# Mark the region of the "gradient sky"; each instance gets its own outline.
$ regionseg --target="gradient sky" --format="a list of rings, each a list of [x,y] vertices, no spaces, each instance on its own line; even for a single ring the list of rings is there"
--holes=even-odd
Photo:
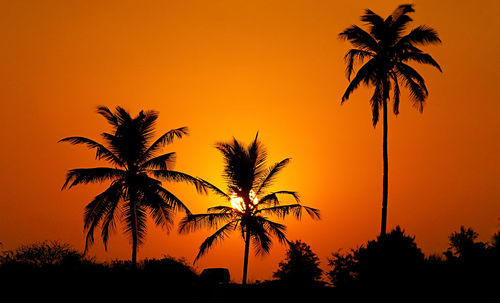
[[[321,221],[287,219],[289,240],[305,240],[319,256],[325,268],[329,254],[341,248],[353,248],[375,237],[379,231],[382,189],[382,127],[372,128],[369,100],[372,91],[362,87],[341,107],[340,99],[348,83],[345,77],[343,56],[350,45],[337,39],[337,34],[350,24],[360,24],[359,17],[367,7],[384,16],[396,9],[400,1],[155,1],[0,1],[0,95],[2,115],[0,122],[0,189],[0,240],[5,250],[43,239],[65,241],[80,249],[84,247],[83,208],[105,185],[80,186],[68,191],[60,191],[67,169],[105,165],[94,160],[94,153],[82,147],[56,143],[63,137],[77,135],[98,139],[101,132],[108,130],[105,120],[94,112],[97,105],[124,106],[134,115],[141,109],[154,109],[160,112],[158,132],[188,125],[192,134],[165,149],[178,152],[176,169],[204,178],[223,188],[222,159],[214,147],[215,142],[237,138],[248,143],[257,132],[268,149],[270,164],[288,157],[293,158],[272,189],[299,191],[304,204],[321,209],[323,217]],[[500,228],[500,140],[498,85],[500,74],[499,4],[495,1],[444,1],[416,0],[413,26],[427,24],[437,29],[443,42],[441,46],[424,47],[443,67],[443,72],[415,65],[427,81],[430,93],[423,115],[414,110],[403,91],[400,115],[389,119],[389,185],[388,228],[400,225],[413,236],[426,254],[443,252],[447,247],[447,237],[461,225],[472,226],[485,241]],[[145,245],[139,250],[139,258],[167,255],[186,258],[191,264],[202,241],[211,231],[202,231],[188,235],[168,234],[150,224]],[[232,238],[214,249],[195,266],[200,270],[206,267],[230,267],[233,281],[241,279],[244,242],[236,232]],[[270,279],[286,249],[275,243],[271,254],[264,258],[251,256],[249,264],[249,280]],[[120,230],[111,240],[106,253],[99,238],[90,252],[99,260],[130,259],[130,244]],[[166,184],[196,213],[224,202],[214,195],[200,196],[189,186]]]

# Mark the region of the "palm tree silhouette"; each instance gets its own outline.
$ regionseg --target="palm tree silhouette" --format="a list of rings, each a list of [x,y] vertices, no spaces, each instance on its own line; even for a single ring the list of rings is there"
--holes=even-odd
[[[420,50],[417,46],[431,44],[436,44],[441,42],[436,31],[428,26],[418,26],[405,35],[402,35],[412,20],[407,14],[414,12],[413,5],[400,5],[390,16],[384,19],[370,10],[366,10],[361,20],[368,25],[369,33],[356,25],[352,25],[339,34],[340,39],[349,41],[354,47],[344,56],[347,64],[346,75],[350,82],[342,98],[341,104],[346,101],[354,90],[362,83],[376,87],[370,101],[372,110],[373,125],[375,127],[379,119],[379,111],[381,106],[383,110],[383,187],[381,236],[386,234],[388,186],[387,118],[389,95],[393,88],[393,111],[396,116],[399,112],[400,90],[399,82],[402,82],[409,89],[411,102],[422,113],[425,100],[428,94],[424,79],[418,72],[406,63],[413,62],[432,65],[441,71],[439,64],[428,54]],[[351,82],[351,77],[356,63],[364,64],[357,72]]]
[[[223,175],[227,183],[228,193],[224,192],[208,182],[204,181],[205,185],[217,194],[231,202],[232,206],[218,206],[209,208],[206,214],[189,214],[180,221],[179,232],[186,233],[205,227],[214,227],[218,230],[206,239],[201,245],[195,262],[209,250],[213,245],[227,237],[231,231],[239,229],[245,242],[243,276],[243,285],[247,282],[248,259],[250,242],[253,242],[257,254],[266,255],[270,250],[272,242],[271,237],[276,236],[281,243],[290,243],[285,235],[286,227],[282,224],[268,220],[268,215],[275,215],[280,218],[285,218],[290,213],[300,220],[303,208],[312,218],[320,218],[319,210],[301,205],[297,193],[292,191],[278,191],[269,193],[265,192],[273,182],[280,171],[289,163],[290,159],[285,159],[265,169],[267,154],[263,146],[258,140],[258,133],[253,142],[246,147],[234,138],[230,143],[217,143],[216,148],[222,153],[225,164]],[[293,197],[297,203],[287,205],[280,205],[278,195],[288,195]],[[223,227],[217,227],[224,222]]]
[[[154,134],[154,127],[159,114],[155,111],[142,111],[134,118],[123,108],[117,106],[115,112],[110,111],[107,107],[98,107],[97,113],[103,116],[112,127],[113,133],[103,133],[102,136],[108,147],[85,137],[68,137],[58,141],[85,145],[90,149],[96,149],[96,159],[101,159],[110,163],[114,167],[81,168],[69,170],[62,189],[69,188],[79,184],[98,183],[106,181],[112,181],[110,186],[104,191],[98,195],[85,207],[84,220],[84,228],[87,232],[85,252],[94,241],[94,229],[100,225],[102,238],[106,250],[109,236],[115,229],[115,219],[119,215],[125,225],[125,232],[130,235],[132,242],[132,266],[136,268],[137,258],[137,247],[142,244],[146,234],[146,221],[148,211],[154,220],[155,224],[169,230],[172,224],[174,211],[182,210],[189,215],[190,211],[182,201],[169,191],[162,187],[160,179],[168,181],[187,182],[195,186],[198,192],[206,192],[206,187],[201,180],[184,173],[172,170],[177,155],[173,152],[158,155],[162,148],[174,140],[188,134],[188,129],[183,127],[166,132],[151,144]]]

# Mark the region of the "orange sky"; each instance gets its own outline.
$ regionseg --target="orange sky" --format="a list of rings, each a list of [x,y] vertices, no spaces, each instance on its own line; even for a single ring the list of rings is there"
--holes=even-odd
[[[323,221],[286,219],[289,238],[305,240],[326,264],[326,256],[339,249],[355,247],[376,236],[379,230],[381,205],[382,148],[381,127],[372,128],[369,100],[372,90],[359,89],[344,106],[340,106],[340,98],[346,86],[343,57],[349,45],[337,39],[337,34],[352,23],[360,24],[359,17],[366,7],[386,17],[401,1],[289,1],[38,1],[0,1],[0,95],[2,115],[0,122],[0,185],[0,241],[5,249],[44,239],[65,241],[83,250],[83,206],[105,187],[101,185],[83,186],[61,192],[66,170],[71,168],[101,166],[85,148],[56,143],[63,137],[77,135],[98,139],[101,132],[107,130],[106,122],[94,112],[97,105],[124,106],[135,115],[140,109],[154,109],[160,112],[158,131],[188,125],[192,135],[176,142],[167,149],[178,153],[177,169],[206,179],[223,188],[221,157],[213,146],[215,142],[235,137],[246,142],[252,139],[257,130],[268,149],[270,163],[289,157],[294,158],[273,189],[299,191],[304,204],[322,209]],[[462,224],[473,227],[485,241],[500,228],[500,138],[498,88],[500,73],[499,4],[492,0],[475,5],[470,1],[417,1],[414,25],[427,24],[437,29],[444,44],[426,48],[444,68],[442,73],[427,67],[416,66],[427,81],[430,93],[423,116],[412,108],[405,91],[399,117],[389,119],[389,197],[388,226],[402,225],[413,236],[426,254],[446,250],[448,235]],[[191,263],[208,231],[181,236],[174,233],[167,235],[150,225],[146,243],[139,252],[139,257],[184,256]],[[207,267],[229,267],[234,281],[242,278],[243,242],[236,232],[231,239],[218,246],[197,264],[198,270]],[[250,257],[249,280],[270,278],[286,248],[276,243],[269,257]],[[99,239],[91,252],[99,261],[130,257],[130,246],[126,237],[119,233],[111,239],[107,254]],[[215,196],[198,196],[190,186],[166,185],[189,205],[194,213],[223,202]]]

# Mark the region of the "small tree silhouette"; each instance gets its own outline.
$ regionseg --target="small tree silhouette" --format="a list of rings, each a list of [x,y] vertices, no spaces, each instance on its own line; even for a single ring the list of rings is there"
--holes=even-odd
[[[273,273],[273,277],[290,284],[297,285],[310,285],[319,284],[323,271],[319,266],[320,262],[318,257],[311,249],[309,245],[299,240],[289,243],[289,248],[286,253],[286,259],[279,263],[279,267],[277,271]]]

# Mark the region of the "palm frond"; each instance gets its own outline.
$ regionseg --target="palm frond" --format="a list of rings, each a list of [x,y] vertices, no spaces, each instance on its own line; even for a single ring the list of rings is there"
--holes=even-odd
[[[141,161],[145,161],[152,157],[156,151],[168,144],[172,143],[175,138],[181,138],[185,135],[189,135],[189,131],[187,127],[182,127],[177,129],[173,129],[167,132],[161,136],[141,155],[140,159]]]
[[[110,235],[115,232],[116,228],[115,217],[116,219],[116,211],[119,207],[119,204],[117,199],[115,203],[111,203],[106,211],[105,217],[104,218],[102,222],[101,233],[102,240],[104,245],[105,251],[107,251],[107,245],[109,238]]]
[[[372,121],[374,128],[378,122],[379,118],[380,105],[381,107],[383,100],[383,87],[381,81],[379,81],[375,87],[374,93],[371,98],[370,101],[371,106],[372,110]]]
[[[196,190],[200,193],[207,194],[206,182],[204,182],[200,179],[181,172],[170,170],[158,170],[153,170],[147,171],[154,176],[161,179],[173,182],[185,182],[195,186]]]
[[[342,98],[341,103],[341,104],[347,100],[348,100],[351,93],[363,82],[366,84],[369,84],[375,72],[376,60],[373,58],[363,65],[359,70],[348,86]]]
[[[206,188],[210,190],[216,194],[228,200],[230,199],[230,196],[228,195],[223,191],[219,189],[219,188],[205,180],[201,179],[198,180],[204,184],[205,188]]]
[[[399,113],[400,94],[400,91],[398,79],[396,74],[395,73],[391,73],[391,78],[392,78],[394,83],[394,87],[393,102],[394,102],[393,107],[393,111],[395,115],[398,115]]]
[[[217,206],[209,208],[208,209],[207,211],[210,213],[233,213],[234,211],[235,210],[231,207],[227,206]]]
[[[143,169],[158,169],[162,170],[173,169],[176,159],[176,153],[174,152],[170,152],[154,158],[148,160],[139,166]]]
[[[105,191],[98,195],[85,207],[84,218],[84,230],[87,231],[85,249],[85,253],[94,241],[94,231],[95,229],[103,219],[105,214],[110,214],[110,210],[116,207],[123,195],[123,182],[117,181],[111,184]],[[104,222],[108,224],[111,224],[112,219],[108,218]],[[104,243],[106,248],[107,242],[107,238],[103,238]]]
[[[161,197],[167,204],[171,208],[176,211],[182,211],[186,213],[187,214],[191,214],[191,212],[185,204],[171,192],[160,186],[156,186],[156,190]]]
[[[280,202],[278,198],[278,195],[289,195],[293,197],[297,203],[300,202],[299,196],[297,192],[291,191],[279,191],[268,194],[260,199],[257,205],[271,205],[275,206],[279,205]]]
[[[252,221],[247,223],[246,227],[247,231],[245,232],[250,232],[250,236],[252,244],[253,244],[256,255],[265,255],[269,253],[272,245],[272,241],[269,234],[268,230],[264,228],[262,222],[258,221],[255,216]]]
[[[119,123],[118,124],[118,119],[111,111],[108,107],[102,106],[98,106],[97,109],[97,113],[104,117],[114,128],[118,127]]]
[[[355,65],[357,60],[361,64],[364,62],[365,58],[370,58],[375,56],[375,53],[368,51],[360,49],[350,49],[346,54],[344,58],[345,61],[347,65],[346,68],[346,75],[349,81],[354,70]]]
[[[179,233],[187,233],[198,230],[202,228],[208,227],[209,228],[216,227],[223,222],[231,219],[234,217],[233,213],[207,213],[205,214],[189,214],[182,218],[179,224]]]
[[[259,209],[257,212],[263,215],[274,215],[282,219],[283,219],[290,214],[292,214],[295,218],[300,219],[301,217],[302,212],[302,208],[303,206],[299,204],[293,204],[289,205],[285,205],[275,206]]]
[[[423,77],[416,71],[411,67],[402,63],[396,65],[398,74],[404,82],[406,87],[410,90],[410,98],[413,102],[413,105],[422,113],[425,99],[429,95]]]
[[[339,34],[339,38],[344,40],[348,40],[352,45],[363,50],[369,50],[367,51],[378,52],[379,48],[377,41],[367,32],[361,28],[355,25],[352,25]]]
[[[290,158],[286,158],[270,167],[264,177],[260,180],[258,190],[256,191],[256,195],[260,195],[264,189],[265,189],[270,186],[275,179],[278,173],[290,162]]]
[[[429,54],[418,52],[406,52],[400,55],[400,59],[402,62],[409,61],[414,61],[423,64],[427,64],[437,68],[441,73],[443,71],[442,70],[440,66]]]
[[[126,172],[120,169],[111,168],[105,167],[98,167],[96,168],[85,168],[75,169],[69,170],[67,174],[65,183],[63,184],[62,189],[69,188],[79,184],[84,184],[100,182],[107,180],[119,179],[125,177]]]
[[[430,27],[423,25],[417,27],[411,31],[405,36],[401,38],[398,44],[412,43],[413,44],[420,45],[435,44],[442,43],[436,30]]]
[[[86,145],[90,149],[96,149],[96,159],[103,159],[109,161],[109,162],[118,166],[123,166],[122,162],[114,153],[109,150],[104,146],[90,139],[83,137],[65,137],[57,142],[68,142],[73,145],[81,144]]]
[[[272,234],[276,236],[281,244],[285,244],[290,243],[286,236],[286,226],[282,224],[271,221],[263,217],[259,216],[258,215],[257,219],[263,226],[266,230],[267,230]]]
[[[211,248],[216,244],[221,241],[224,240],[235,227],[237,223],[237,221],[231,221],[219,229],[213,234],[205,239],[203,243],[201,245],[198,253],[194,261],[194,263],[201,257]]]

